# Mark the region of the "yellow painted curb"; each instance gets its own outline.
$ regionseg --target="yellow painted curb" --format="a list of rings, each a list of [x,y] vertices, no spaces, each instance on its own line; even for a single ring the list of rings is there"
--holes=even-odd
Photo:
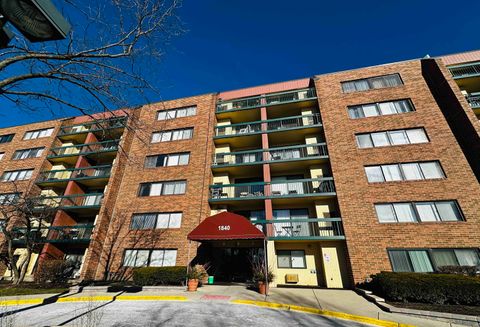
[[[14,306],[18,305],[35,304],[39,304],[43,303],[44,299],[42,298],[33,298],[31,299],[25,299],[5,300],[0,300],[0,307],[5,306]]]
[[[393,321],[381,320],[373,318],[332,311],[300,306],[282,304],[278,303],[257,301],[247,300],[233,300],[232,303],[239,304],[251,305],[276,309],[297,311],[298,312],[302,312],[320,315],[338,318],[346,320],[370,324],[378,326],[387,327],[415,327],[411,325],[401,324]]]

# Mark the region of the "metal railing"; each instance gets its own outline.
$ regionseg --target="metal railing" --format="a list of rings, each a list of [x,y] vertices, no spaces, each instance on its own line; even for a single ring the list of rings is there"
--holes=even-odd
[[[37,183],[46,182],[52,182],[66,180],[77,179],[81,179],[106,178],[110,176],[111,165],[103,165],[101,166],[93,166],[70,169],[53,170],[45,171],[40,172]]]
[[[98,120],[73,125],[65,126],[60,127],[59,136],[63,135],[78,134],[82,133],[99,131],[104,130],[108,130],[120,128],[124,128],[128,117],[116,117],[114,118]]]
[[[213,160],[213,166],[219,166],[260,163],[286,161],[301,160],[307,158],[325,157],[328,156],[326,143],[321,143],[317,144],[306,144],[283,147],[256,150],[221,153],[215,154]]]
[[[468,64],[456,66],[448,67],[449,70],[453,77],[454,78],[463,78],[467,77],[480,75],[480,63],[474,63],[472,64]]]
[[[316,99],[316,93],[314,88],[308,88],[306,89],[296,90],[278,93],[263,95],[252,97],[221,101],[218,102],[216,112],[222,112],[234,110],[250,109],[259,107],[264,106],[269,106],[293,102],[304,101],[314,99]]]
[[[341,218],[307,218],[299,219],[294,218],[290,219],[257,220],[250,221],[264,233],[269,239],[300,239],[304,238],[321,239],[344,239],[344,233]]]
[[[47,243],[51,242],[54,243],[58,242],[60,243],[87,242],[91,240],[94,225],[87,224],[87,225],[56,226],[30,228],[30,235],[28,238],[31,241],[41,243]],[[19,227],[13,229],[15,242],[23,242],[27,239],[27,228]]]
[[[91,143],[60,147],[51,148],[48,158],[67,156],[79,155],[83,155],[102,152],[106,152],[117,151],[120,140],[116,139],[118,140],[113,140]]]
[[[314,195],[327,195],[334,194],[335,190],[333,179],[332,177],[327,177],[325,178],[290,180],[274,181],[267,183],[263,182],[236,184],[228,184],[210,185],[210,192],[209,196],[210,200],[239,199],[244,199],[288,197],[298,197]]]
[[[480,108],[480,93],[472,93],[467,96],[467,100],[472,108]]]
[[[302,115],[282,118],[259,121],[253,121],[253,122],[225,125],[215,127],[215,136],[233,136],[238,135],[240,136],[258,133],[262,131],[262,123],[266,124],[266,132],[285,130],[302,127],[321,126],[320,114],[310,114],[308,115]]]
[[[89,193],[87,194],[75,194],[71,195],[51,196],[42,196],[38,198],[39,210],[45,208],[45,206],[59,208],[64,208],[93,207],[100,207],[103,199],[104,193]]]

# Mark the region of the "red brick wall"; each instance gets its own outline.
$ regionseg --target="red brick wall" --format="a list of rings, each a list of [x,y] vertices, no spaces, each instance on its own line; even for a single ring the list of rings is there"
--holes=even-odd
[[[455,247],[480,247],[480,200],[480,188],[464,155],[422,76],[420,61],[404,62],[317,76],[316,81],[317,91],[340,209],[343,220],[354,281],[359,282],[370,274],[383,270],[392,270],[387,253],[387,248]],[[466,222],[380,224],[375,214],[374,203],[389,202],[433,200],[450,200],[457,199],[466,219]],[[418,161],[439,160],[448,178],[443,180],[394,182],[369,184],[364,171],[364,165]],[[408,128],[424,126],[431,143],[367,149],[358,149],[355,140],[355,133],[359,133]],[[415,112],[394,115],[356,119],[349,119],[346,106],[391,100],[410,98],[416,108]],[[399,72],[405,84],[398,87],[343,94],[339,82]]]

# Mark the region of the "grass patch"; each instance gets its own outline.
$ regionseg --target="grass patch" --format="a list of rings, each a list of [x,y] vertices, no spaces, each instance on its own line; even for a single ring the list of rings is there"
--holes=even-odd
[[[68,286],[60,285],[45,285],[30,283],[25,283],[17,286],[14,286],[10,284],[0,284],[0,297],[7,296],[25,295],[46,294],[56,294],[64,292],[68,290]]]

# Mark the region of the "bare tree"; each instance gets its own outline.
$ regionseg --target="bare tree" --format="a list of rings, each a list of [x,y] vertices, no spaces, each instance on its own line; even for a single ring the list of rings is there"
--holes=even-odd
[[[50,224],[55,210],[56,204],[49,199],[29,193],[24,193],[14,192],[2,198],[0,204],[0,229],[3,235],[5,243],[5,249],[1,257],[1,259],[12,272],[12,278],[13,284],[20,284],[24,279],[33,253],[40,250],[40,246],[44,241],[49,229],[45,227]],[[18,263],[15,254],[16,247],[25,249],[25,256]]]
[[[0,52],[0,95],[18,106],[35,111],[45,108],[53,111],[65,108],[75,109],[86,115],[101,111],[110,111],[117,108],[125,108],[135,106],[134,99],[143,103],[147,102],[146,97],[157,91],[151,82],[158,66],[163,53],[171,38],[178,35],[183,31],[176,13],[182,0],[117,0],[95,1],[67,0],[61,3],[61,12],[73,26],[67,40],[39,43],[27,43],[20,35],[16,35],[10,46]]]

